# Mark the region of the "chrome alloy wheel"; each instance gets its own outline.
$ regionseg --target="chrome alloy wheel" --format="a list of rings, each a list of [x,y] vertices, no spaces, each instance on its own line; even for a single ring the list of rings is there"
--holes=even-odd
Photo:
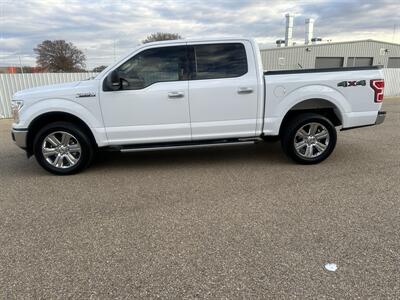
[[[319,156],[325,152],[328,147],[330,137],[329,132],[326,127],[319,123],[313,122],[303,125],[296,133],[294,139],[294,147],[297,154],[302,157],[307,158],[315,158]]]
[[[81,147],[78,141],[72,134],[62,131],[51,132],[43,141],[42,148],[42,153],[46,161],[51,165],[57,168],[65,169],[73,167],[77,164],[81,157]]]

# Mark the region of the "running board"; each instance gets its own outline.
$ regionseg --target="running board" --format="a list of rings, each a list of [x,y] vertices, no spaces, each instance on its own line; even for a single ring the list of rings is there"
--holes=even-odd
[[[163,144],[151,145],[152,144],[144,145],[134,145],[121,147],[118,151],[125,152],[136,152],[151,151],[166,150],[189,149],[211,147],[232,146],[247,145],[254,144],[262,139],[256,139],[252,139],[229,141],[210,142],[194,144],[196,143],[169,144],[161,145]]]

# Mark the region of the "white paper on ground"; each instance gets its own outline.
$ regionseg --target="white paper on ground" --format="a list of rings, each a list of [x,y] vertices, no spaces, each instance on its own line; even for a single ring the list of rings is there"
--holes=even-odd
[[[329,271],[335,272],[337,269],[337,265],[333,263],[329,263],[325,264],[325,269]]]

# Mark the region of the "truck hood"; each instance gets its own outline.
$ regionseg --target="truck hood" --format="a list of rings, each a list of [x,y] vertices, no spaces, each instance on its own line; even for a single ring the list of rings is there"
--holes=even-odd
[[[22,90],[14,94],[13,97],[14,100],[22,100],[30,102],[32,101],[44,99],[58,98],[71,99],[75,99],[78,93],[97,93],[98,81],[96,80],[86,80],[82,81],[79,81],[60,84],[41,86],[39,87]]]

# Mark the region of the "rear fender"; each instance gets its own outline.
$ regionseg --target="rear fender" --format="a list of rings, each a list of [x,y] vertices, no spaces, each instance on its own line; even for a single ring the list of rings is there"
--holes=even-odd
[[[280,98],[270,94],[267,98],[267,106],[265,119],[264,132],[267,135],[278,135],[283,120],[287,113],[297,105],[305,101],[312,99],[319,99],[324,100],[332,104],[337,110],[344,125],[346,122],[346,113],[351,111],[351,106],[343,95],[331,87],[324,85],[308,85],[293,90],[282,98]]]

